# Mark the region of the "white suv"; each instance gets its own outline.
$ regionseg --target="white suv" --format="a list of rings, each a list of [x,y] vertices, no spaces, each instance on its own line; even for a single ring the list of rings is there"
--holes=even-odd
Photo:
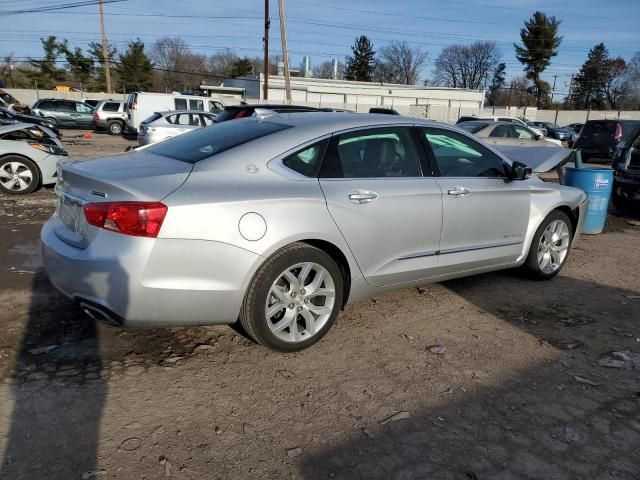
[[[97,103],[94,113],[94,117],[96,129],[106,129],[109,134],[114,135],[119,135],[123,132],[127,117],[125,109],[125,101],[109,100],[104,100]]]

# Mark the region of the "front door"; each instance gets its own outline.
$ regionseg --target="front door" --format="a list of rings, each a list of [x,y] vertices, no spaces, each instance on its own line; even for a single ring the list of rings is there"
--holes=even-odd
[[[439,128],[425,128],[420,130],[437,168],[437,181],[443,192],[443,225],[440,246],[440,265],[444,274],[462,272],[480,268],[502,265],[513,262],[521,255],[530,215],[530,190],[527,181],[509,181],[503,160],[470,136],[449,129]]]
[[[332,138],[320,174],[320,184],[326,198],[329,211],[349,246],[367,282],[377,287],[428,278],[434,275],[438,265],[438,253],[442,220],[442,193],[434,178],[423,175],[411,128],[406,125],[380,128],[368,128],[337,135]]]

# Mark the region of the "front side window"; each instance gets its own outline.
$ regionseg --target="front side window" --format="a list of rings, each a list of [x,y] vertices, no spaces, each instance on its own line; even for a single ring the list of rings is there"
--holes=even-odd
[[[413,145],[409,128],[405,127],[387,127],[362,130],[343,134],[333,140],[327,153],[321,174],[322,178],[366,178],[389,177],[417,177],[421,176],[418,157]]]
[[[76,112],[85,114],[92,113],[92,109],[90,106],[80,103],[76,103],[75,106]]]
[[[295,153],[290,155],[283,159],[283,164],[289,168],[303,175],[310,177],[315,177],[318,173],[319,168],[328,142],[328,140],[324,140],[322,141],[307,147]]]
[[[441,176],[446,177],[506,177],[504,162],[501,158],[479,143],[457,132],[433,128],[423,129],[424,137],[430,146]]]

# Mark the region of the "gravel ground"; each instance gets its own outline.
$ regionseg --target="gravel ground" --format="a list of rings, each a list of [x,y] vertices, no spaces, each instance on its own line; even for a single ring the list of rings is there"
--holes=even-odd
[[[0,479],[278,479],[283,478],[334,479],[640,479],[640,361],[632,368],[640,349],[640,254],[640,226],[630,219],[610,214],[604,235],[582,237],[561,275],[551,282],[530,282],[509,271],[383,294],[348,306],[324,340],[308,350],[294,354],[277,354],[255,345],[228,327],[139,330],[120,330],[96,325],[51,287],[40,266],[38,235],[42,223],[51,213],[56,202],[49,188],[24,198],[0,196],[0,414]],[[71,156],[84,157],[121,151],[133,142],[100,134],[89,140],[75,132],[64,132]],[[628,350],[627,359],[609,359],[606,368],[601,360],[611,352]]]

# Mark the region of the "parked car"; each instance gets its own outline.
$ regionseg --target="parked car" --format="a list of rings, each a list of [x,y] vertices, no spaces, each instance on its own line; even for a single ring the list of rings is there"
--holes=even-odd
[[[548,132],[545,126],[536,126],[534,122],[526,119],[525,123],[529,128],[534,129],[539,132],[543,134],[546,138],[548,136]]]
[[[4,90],[0,89],[0,107],[2,107],[18,113],[29,114],[30,110],[28,106],[23,104],[10,94]]]
[[[41,233],[44,263],[52,283],[96,319],[118,326],[225,324],[237,322],[257,342],[279,351],[295,351],[309,346],[326,334],[345,304],[386,290],[521,266],[535,278],[550,279],[562,269],[585,214],[586,196],[581,190],[540,180],[526,165],[512,161],[463,130],[436,122],[399,116],[316,112],[241,119],[198,130],[128,153],[70,164],[60,163],[58,213],[46,222]]]
[[[204,126],[212,125],[216,116],[215,114],[199,111],[190,111],[185,111],[156,112],[140,124],[137,138],[139,145],[146,145],[158,142],[179,135],[183,134]]]
[[[584,124],[582,123],[574,123],[566,125],[562,128],[572,130],[575,134],[579,134]]]
[[[223,111],[218,114],[216,118],[216,124],[230,120],[249,117],[253,116],[257,110],[271,111],[277,113],[291,113],[332,111],[334,110],[295,105],[269,104],[244,104],[226,106]]]
[[[6,108],[0,106],[0,124],[5,125],[10,125],[18,123],[26,123],[39,125],[47,128],[60,138],[61,134],[56,126],[45,119],[35,116],[20,114]]]
[[[594,158],[612,159],[619,142],[626,140],[627,135],[639,125],[640,121],[632,120],[588,120],[584,125],[574,146],[581,151],[584,159]]]
[[[50,130],[43,126],[19,123],[0,127],[0,191],[9,194],[29,194],[43,185],[56,183],[56,165],[58,161],[67,158],[67,154],[56,135]]]
[[[93,116],[94,108],[82,102],[70,100],[50,99],[42,99],[35,102],[32,109],[33,114],[44,118],[51,123],[60,128],[94,128],[94,120]]]
[[[225,107],[221,102],[210,97],[189,95],[175,93],[169,94],[141,92],[134,92],[129,95],[126,103],[127,121],[127,129],[133,132],[137,132],[140,124],[144,120],[148,118],[155,112],[194,110],[218,114]]]
[[[617,147],[613,158],[614,178],[612,197],[612,203],[618,208],[624,210],[635,207],[637,213],[640,209],[640,126],[634,129],[628,136],[626,140],[620,142]]]
[[[559,126],[551,122],[534,121],[530,123],[532,123],[533,127],[541,129],[543,128],[547,131],[546,136],[554,139],[559,140],[565,144],[570,147],[573,140],[573,131]]]
[[[478,120],[487,121],[491,121],[495,122],[499,121],[504,122],[509,122],[523,126],[528,128],[528,122],[519,118],[515,117],[503,116],[493,116],[495,115],[487,116],[479,116],[473,115],[471,116],[462,116],[457,120],[456,124],[468,121],[474,121]],[[538,133],[544,133],[535,128],[529,127]]]
[[[460,122],[456,126],[482,139],[489,144],[506,145],[539,146],[557,147],[558,143],[549,141],[540,133],[536,132],[529,128],[515,123],[509,122],[476,121]]]
[[[127,115],[125,109],[125,101],[107,100],[102,100],[95,106],[94,114],[95,128],[98,130],[105,130],[112,135],[119,135],[123,133],[124,127],[126,124]]]

